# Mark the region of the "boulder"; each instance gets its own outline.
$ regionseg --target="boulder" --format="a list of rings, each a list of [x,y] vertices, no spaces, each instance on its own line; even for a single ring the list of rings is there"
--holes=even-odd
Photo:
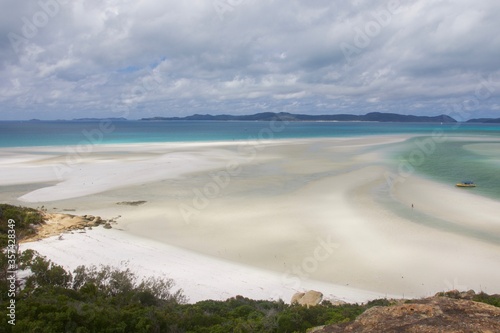
[[[298,292],[293,295],[290,303],[293,304],[297,303],[298,304],[300,299],[306,294],[302,292]]]
[[[304,293],[298,293],[294,294],[292,298],[291,303],[292,304],[296,303],[300,305],[305,306],[308,308],[320,304],[323,298],[323,294],[320,292],[312,290],[311,290]]]

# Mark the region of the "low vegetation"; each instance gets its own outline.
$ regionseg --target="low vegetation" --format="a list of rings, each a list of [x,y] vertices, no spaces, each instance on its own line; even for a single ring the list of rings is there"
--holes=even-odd
[[[15,230],[17,239],[22,239],[34,235],[36,231],[35,227],[43,222],[43,218],[42,213],[38,210],[30,208],[20,207],[4,204],[0,204],[0,248],[5,248],[8,243],[8,232],[9,226],[8,221],[11,220],[15,221]]]

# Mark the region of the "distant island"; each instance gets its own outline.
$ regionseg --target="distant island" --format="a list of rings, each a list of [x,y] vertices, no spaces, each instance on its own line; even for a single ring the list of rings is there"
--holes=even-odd
[[[90,121],[104,121],[102,120],[109,121],[125,121],[129,120],[123,117],[112,117],[110,118],[78,118],[71,120],[74,121],[81,121],[85,122]]]
[[[207,114],[203,115],[199,114],[183,117],[162,117],[142,118],[141,121],[170,121],[174,120],[199,121],[269,121],[279,119],[285,121],[352,121],[363,122],[361,121],[372,122],[409,122],[456,123],[457,121],[451,117],[446,115],[432,116],[425,116],[405,115],[390,113],[371,112],[365,115],[340,114],[326,115],[317,115],[295,114],[284,112],[277,113],[271,112],[264,112],[251,115],[213,115]]]
[[[371,112],[364,115],[344,114],[318,115],[296,114],[285,112],[264,112],[248,115],[231,115],[223,114],[219,115],[203,114],[196,114],[184,117],[161,117],[161,116],[136,119],[133,121],[270,121],[274,120],[291,121],[327,121],[350,122],[375,122],[438,123],[458,123],[457,120],[447,115],[442,114],[437,116],[427,116],[405,115],[393,113]],[[59,119],[55,121],[62,121],[85,122],[106,121],[115,122],[132,120],[121,117],[116,117],[114,118],[78,118],[70,120]],[[462,122],[465,123],[500,124],[500,118],[475,118]],[[27,122],[42,122],[45,120],[35,119],[31,119]]]
[[[497,119],[491,118],[478,118],[476,119],[471,119],[466,122],[469,123],[500,123],[500,118],[495,118]]]

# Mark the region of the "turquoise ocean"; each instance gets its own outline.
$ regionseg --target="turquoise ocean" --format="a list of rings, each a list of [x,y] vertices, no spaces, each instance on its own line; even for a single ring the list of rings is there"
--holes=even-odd
[[[500,124],[470,124],[404,123],[350,122],[291,122],[279,121],[273,122],[223,121],[27,121],[0,121],[0,148],[77,145],[82,143],[103,144],[169,142],[247,141],[274,139],[348,137],[399,134],[414,134],[415,138],[394,146],[391,158],[395,166],[416,156],[411,153],[419,149],[417,143],[427,139],[431,139],[436,131],[442,133],[446,140],[435,145],[432,152],[413,165],[417,173],[443,183],[452,184],[462,180],[474,180],[479,187],[470,190],[480,195],[500,200]]]

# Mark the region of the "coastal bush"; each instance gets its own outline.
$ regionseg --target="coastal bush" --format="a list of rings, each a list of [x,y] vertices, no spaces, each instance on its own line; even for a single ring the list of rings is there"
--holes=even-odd
[[[477,302],[480,302],[492,305],[498,307],[500,307],[500,295],[489,295],[483,292],[481,292],[473,297],[473,300]]]
[[[389,306],[393,304],[394,303],[387,299],[375,299],[377,300],[372,300],[367,302],[366,305],[367,309],[368,308],[376,306]]]
[[[19,207],[6,204],[0,204],[0,248],[6,247],[8,243],[8,239],[7,235],[9,230],[8,223],[9,219],[15,220],[15,230],[17,239],[21,239],[28,236],[34,235],[36,231],[33,227],[42,223],[43,223],[43,217],[42,213],[35,209],[23,207]]]
[[[47,287],[69,287],[72,281],[72,277],[71,273],[66,272],[63,267],[58,265],[47,259],[38,255],[34,250],[26,250],[19,255],[19,268],[30,272],[29,276],[24,281],[24,286],[23,293],[28,294],[32,291],[44,286]]]

